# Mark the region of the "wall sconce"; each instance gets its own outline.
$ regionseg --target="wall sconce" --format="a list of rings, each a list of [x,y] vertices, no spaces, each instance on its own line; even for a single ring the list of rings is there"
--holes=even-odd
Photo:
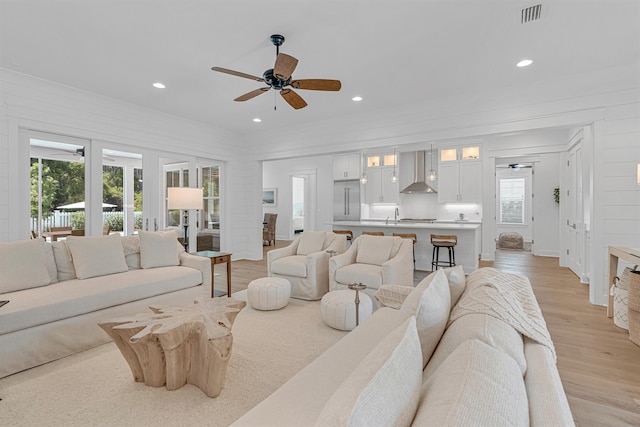
[[[184,210],[184,219],[183,223],[184,229],[184,243],[185,249],[188,253],[189,248],[188,233],[188,226],[189,214],[188,210],[193,209],[203,209],[203,188],[175,187],[168,187],[168,195],[167,208],[170,210]]]

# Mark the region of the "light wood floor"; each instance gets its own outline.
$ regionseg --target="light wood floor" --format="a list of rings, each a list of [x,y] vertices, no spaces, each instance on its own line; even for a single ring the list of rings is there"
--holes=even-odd
[[[576,424],[580,427],[591,426],[640,426],[640,348],[629,340],[627,331],[617,328],[606,315],[606,307],[594,306],[588,302],[588,286],[580,283],[575,275],[568,269],[559,267],[557,258],[535,257],[528,252],[510,251],[497,251],[495,262],[481,262],[481,266],[492,266],[503,271],[526,275],[531,282],[556,348],[558,359],[557,364]],[[266,254],[262,261],[233,261],[232,266],[232,287],[234,292],[245,288],[252,279],[266,276]],[[278,241],[275,247],[285,247],[289,242]],[[264,246],[264,253],[274,248],[274,246]]]

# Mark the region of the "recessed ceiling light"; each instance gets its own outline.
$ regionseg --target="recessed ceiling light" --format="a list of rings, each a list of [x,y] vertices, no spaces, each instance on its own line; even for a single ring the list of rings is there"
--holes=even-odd
[[[157,82],[155,83],[153,83],[153,85],[155,88],[162,89],[166,88],[166,87],[163,83]]]
[[[263,121],[259,118],[255,118],[254,117],[253,122],[259,123]]]
[[[533,61],[529,59],[524,59],[517,63],[517,67],[526,67],[532,64]]]
[[[359,96],[354,96],[352,99],[352,101],[358,102],[363,100],[363,98]]]

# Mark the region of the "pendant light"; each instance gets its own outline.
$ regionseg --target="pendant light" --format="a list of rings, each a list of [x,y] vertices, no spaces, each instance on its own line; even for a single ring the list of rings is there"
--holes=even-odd
[[[360,179],[360,183],[362,184],[366,184],[368,182],[368,178],[366,172],[366,165],[365,158],[366,160],[365,154],[363,151],[362,156],[362,163],[363,169],[362,174]]]
[[[428,180],[431,181],[435,181],[437,178],[435,170],[433,168],[433,146],[431,143],[430,160],[430,170],[428,176]]]
[[[397,159],[395,149],[394,147],[394,152],[393,156],[394,160],[394,169],[393,173],[391,177],[391,182],[398,182],[398,177],[396,173],[396,167]]]

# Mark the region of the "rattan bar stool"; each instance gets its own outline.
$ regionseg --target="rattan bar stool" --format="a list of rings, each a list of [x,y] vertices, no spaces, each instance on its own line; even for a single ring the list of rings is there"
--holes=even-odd
[[[414,233],[393,233],[393,236],[397,236],[403,238],[411,239],[413,242],[413,251],[414,271],[415,269],[415,245],[417,242],[417,235]]]
[[[432,261],[432,271],[436,271],[438,267],[451,267],[455,266],[455,253],[454,249],[457,244],[457,235],[437,235],[431,234],[430,241],[433,246]],[[449,261],[439,261],[439,249],[442,247],[446,247],[448,251]]]

